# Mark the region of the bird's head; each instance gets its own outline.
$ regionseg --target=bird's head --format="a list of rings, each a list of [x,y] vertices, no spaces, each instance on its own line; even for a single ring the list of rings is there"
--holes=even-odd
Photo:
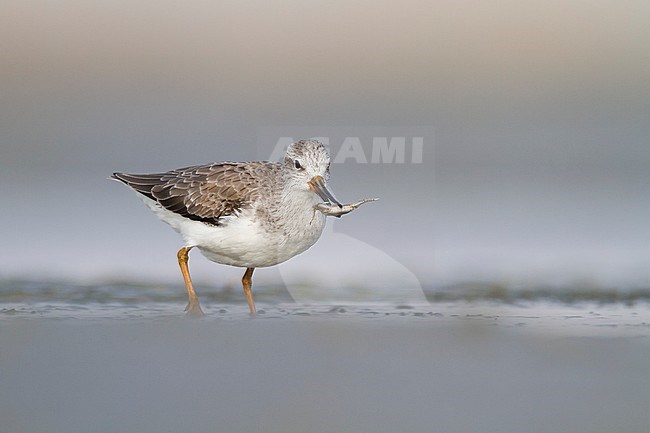
[[[328,188],[326,182],[329,178],[330,157],[328,152],[323,143],[315,140],[302,140],[293,143],[288,147],[284,161],[286,172],[290,178],[290,182],[297,188],[313,192],[329,203],[341,206]]]

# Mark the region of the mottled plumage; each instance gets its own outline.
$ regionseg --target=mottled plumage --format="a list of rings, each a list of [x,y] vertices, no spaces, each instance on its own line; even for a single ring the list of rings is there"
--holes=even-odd
[[[136,174],[114,173],[113,177],[123,182],[138,192],[155,201],[168,210],[189,219],[215,225],[220,225],[220,218],[235,215],[248,208],[263,195],[269,193],[281,178],[281,163],[261,162],[238,163],[224,162],[176,169],[165,173],[151,174]],[[260,180],[266,180],[265,184]],[[271,180],[271,186],[267,183]]]
[[[182,235],[186,245],[178,251],[178,259],[187,286],[190,302],[187,308],[188,313],[202,314],[189,275],[187,264],[189,250],[196,247],[210,260],[220,263],[247,268],[243,281],[251,312],[256,312],[250,288],[253,269],[281,263],[311,247],[322,234],[327,212],[317,211],[316,205],[322,200],[332,206],[342,207],[328,189],[325,181],[329,176],[329,155],[323,144],[312,140],[303,140],[290,145],[282,163],[256,162],[241,163],[225,162],[187,167],[156,174],[138,174],[114,173],[112,177],[124,183],[140,194],[144,202],[160,218]]]

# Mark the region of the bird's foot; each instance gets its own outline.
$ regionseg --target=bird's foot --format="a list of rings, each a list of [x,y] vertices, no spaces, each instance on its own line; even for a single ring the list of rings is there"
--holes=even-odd
[[[198,302],[199,301],[193,302],[190,301],[186,307],[185,306],[185,310],[187,317],[191,317],[195,318],[202,317],[204,314]]]

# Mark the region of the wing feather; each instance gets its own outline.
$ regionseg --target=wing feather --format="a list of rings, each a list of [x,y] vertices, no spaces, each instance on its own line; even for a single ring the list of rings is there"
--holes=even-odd
[[[164,173],[142,174],[114,173],[112,177],[121,181],[136,191],[157,202],[163,207],[184,217],[214,225],[219,225],[223,217],[237,215],[244,209],[250,206],[259,196],[261,190],[270,190],[280,174],[280,164],[265,162],[255,162],[253,163],[221,163],[181,168]]]

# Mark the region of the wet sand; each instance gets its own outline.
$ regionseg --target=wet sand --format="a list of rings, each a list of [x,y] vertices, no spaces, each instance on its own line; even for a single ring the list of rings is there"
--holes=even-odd
[[[244,306],[230,304],[206,306],[207,317],[198,321],[182,318],[180,304],[117,305],[29,304],[0,304],[0,432],[45,432],[391,432],[643,432],[650,426],[650,308],[646,305],[591,305],[458,303],[423,305],[322,305],[276,304],[260,305],[262,312],[254,321],[247,318]]]

